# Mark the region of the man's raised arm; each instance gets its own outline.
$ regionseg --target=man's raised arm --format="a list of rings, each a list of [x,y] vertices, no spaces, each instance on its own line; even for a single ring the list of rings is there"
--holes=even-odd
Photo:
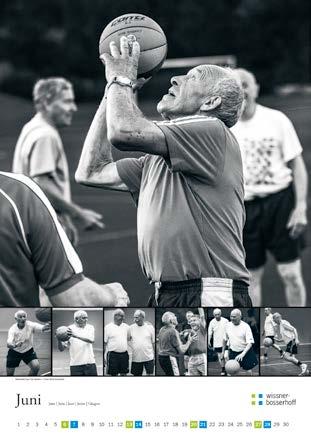
[[[95,186],[104,188],[124,191],[128,191],[127,187],[120,178],[117,169],[116,164],[113,160],[111,150],[111,145],[107,138],[106,107],[107,102],[106,95],[105,95],[102,100],[92,122],[84,142],[83,148],[79,163],[75,175],[75,180],[79,183],[90,186]]]

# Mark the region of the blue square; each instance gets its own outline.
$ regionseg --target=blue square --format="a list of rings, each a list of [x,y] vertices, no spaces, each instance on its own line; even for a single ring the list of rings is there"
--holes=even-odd
[[[70,428],[78,428],[78,421],[70,421]]]
[[[207,421],[199,421],[199,428],[207,428]]]
[[[259,399],[260,398],[263,398],[263,394],[258,394]]]
[[[135,421],[135,428],[143,428],[143,424],[142,421]]]
[[[263,405],[263,401],[259,401],[258,404],[259,405]]]
[[[271,428],[272,426],[272,425],[271,421],[264,421],[263,426],[265,428]]]

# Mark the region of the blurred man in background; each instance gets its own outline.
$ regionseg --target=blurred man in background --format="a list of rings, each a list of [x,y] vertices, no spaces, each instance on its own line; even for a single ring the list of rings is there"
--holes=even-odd
[[[74,313],[74,324],[68,325],[68,333],[69,339],[64,342],[58,339],[58,348],[61,352],[67,349],[69,350],[70,360],[70,376],[97,376],[97,368],[94,355],[93,346],[95,339],[95,331],[94,326],[88,323],[88,314],[83,310],[79,310]]]
[[[13,172],[27,175],[37,182],[49,199],[57,213],[60,221],[72,243],[76,245],[78,241],[78,235],[77,230],[72,220],[78,220],[85,229],[96,227],[103,228],[102,215],[89,209],[85,209],[72,202],[68,165],[59,131],[61,127],[70,126],[74,112],[77,111],[72,84],[63,78],[56,77],[39,80],[35,85],[33,91],[33,99],[36,111],[36,115],[24,126],[18,139],[14,154],[13,165]]]
[[[193,314],[190,320],[191,331],[189,334],[193,336],[192,340],[187,351],[189,355],[188,368],[187,375],[192,376],[207,376],[207,333],[205,316],[203,308],[198,308],[199,314]]]
[[[275,336],[274,325],[272,309],[270,307],[266,307],[264,310],[265,315],[264,328],[262,334],[263,338],[270,338],[274,344],[274,334]],[[269,347],[264,346],[264,354],[263,359],[266,364],[268,360],[268,353]]]
[[[34,333],[38,333],[49,332],[51,328],[50,323],[42,324],[27,320],[27,313],[23,310],[19,310],[14,315],[16,323],[11,326],[8,332],[7,344],[8,350],[6,367],[7,367],[7,376],[13,376],[17,367],[19,366],[22,360],[30,369],[29,376],[34,376],[39,374],[40,366],[36,353],[33,348],[33,339]]]
[[[245,266],[245,254],[242,241],[242,232],[244,223],[243,186],[243,174],[239,145],[229,129],[238,119],[243,99],[242,89],[231,71],[214,65],[202,65],[192,69],[185,75],[173,77],[169,91],[158,104],[157,110],[166,121],[154,122],[144,117],[135,103],[134,91],[137,86],[137,69],[140,50],[137,40],[130,47],[130,40],[122,36],[120,48],[113,42],[110,47],[111,53],[102,54],[105,65],[107,84],[105,95],[92,123],[85,141],[76,175],[76,181],[87,185],[131,192],[138,205],[137,218],[138,252],[142,268],[149,281],[154,285],[154,291],[149,301],[149,306],[172,307],[203,307],[209,305],[251,307],[248,294],[249,274]],[[114,163],[111,151],[111,144],[124,151],[138,151],[146,153],[143,157],[122,159]]]
[[[286,300],[289,306],[305,306],[307,297],[301,270],[300,252],[302,235],[306,228],[307,222],[307,192],[308,178],[302,155],[302,148],[292,123],[282,112],[262,106],[256,103],[259,91],[259,87],[253,74],[243,69],[238,69],[234,72],[240,80],[244,90],[245,102],[241,118],[232,129],[240,144],[243,162],[245,191],[246,223],[244,229],[244,244],[246,252],[246,265],[250,271],[251,275],[250,295],[255,306],[261,306],[262,298],[261,282],[264,271],[267,251],[273,254],[277,262],[277,268],[285,287]]]

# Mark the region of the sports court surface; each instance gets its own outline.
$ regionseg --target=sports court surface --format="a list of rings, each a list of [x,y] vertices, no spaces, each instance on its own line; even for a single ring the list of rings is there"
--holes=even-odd
[[[262,376],[297,376],[300,372],[300,368],[296,366],[290,362],[288,362],[281,358],[277,350],[270,348],[268,352],[268,363],[260,362],[260,371]],[[306,363],[311,370],[311,343],[301,343],[298,347],[298,353],[295,357],[303,363]],[[260,352],[263,356],[263,347]],[[286,348],[281,345],[281,348]]]
[[[136,222],[136,209],[129,193],[110,192],[94,188],[88,188],[77,185],[74,181],[74,172],[76,168],[84,139],[98,104],[98,102],[78,105],[78,111],[74,117],[72,126],[63,130],[62,135],[65,148],[69,163],[73,200],[85,207],[91,208],[103,214],[106,225],[105,229],[81,233],[78,251],[83,263],[85,274],[101,283],[114,282],[121,282],[128,292],[131,299],[131,305],[137,307],[146,305],[152,289],[147,280],[142,274],[137,255]],[[11,167],[13,153],[17,138],[24,123],[28,121],[33,113],[31,102],[14,97],[0,95],[0,105],[5,108],[0,118],[0,170],[9,171]],[[306,96],[267,97],[260,100],[265,104],[282,110],[293,120],[304,148],[304,157],[308,168],[311,168],[311,139],[310,118],[311,96]],[[263,305],[282,306],[285,302],[281,283],[276,273],[274,265],[270,258],[264,277],[264,296]],[[303,259],[303,269],[306,283],[309,290],[311,289],[311,270],[308,266],[311,261],[311,250],[309,246],[304,252]],[[142,102],[142,110],[150,117],[155,118],[155,101],[151,102]],[[115,158],[124,157],[130,155],[116,151]],[[311,302],[311,292],[309,291],[309,305]]]
[[[53,349],[53,376],[70,376],[69,361],[69,354],[68,350],[64,350],[63,352]],[[94,352],[95,360],[97,367],[97,371],[98,375],[103,375],[103,349],[97,348],[93,348]]]
[[[51,376],[51,348],[50,333],[34,333],[34,349],[38,357],[40,365],[40,370],[38,376]],[[8,348],[6,347],[7,337],[7,331],[0,330],[0,376],[6,376],[6,359]],[[18,376],[25,376],[29,374],[29,367],[25,363],[21,362],[18,368],[16,368],[15,375]],[[11,321],[9,328],[13,323]]]
[[[221,374],[221,368],[218,362],[219,361],[208,361],[208,376],[220,376]],[[258,376],[259,374],[259,363],[252,371],[252,376]],[[250,376],[247,372],[242,369],[241,369],[236,376]]]

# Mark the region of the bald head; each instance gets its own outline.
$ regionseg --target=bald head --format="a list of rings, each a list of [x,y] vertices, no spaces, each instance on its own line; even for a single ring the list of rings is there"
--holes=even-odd
[[[16,319],[23,317],[27,318],[27,313],[23,310],[17,310],[19,311],[15,312],[14,317]]]
[[[239,325],[241,321],[242,315],[241,311],[238,309],[233,309],[230,314],[230,318],[231,322],[235,325]]]

